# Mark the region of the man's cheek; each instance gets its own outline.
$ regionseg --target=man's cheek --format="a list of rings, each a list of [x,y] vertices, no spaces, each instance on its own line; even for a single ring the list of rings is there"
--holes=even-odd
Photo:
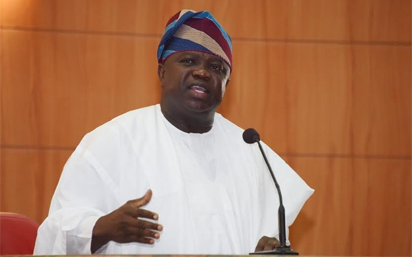
[[[223,99],[226,89],[226,84],[225,82],[222,86],[221,91],[221,95]]]

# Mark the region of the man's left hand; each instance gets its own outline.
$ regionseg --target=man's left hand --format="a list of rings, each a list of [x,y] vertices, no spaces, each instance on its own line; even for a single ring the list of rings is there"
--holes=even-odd
[[[278,240],[278,239],[265,236],[263,236],[259,241],[255,249],[255,252],[264,251],[269,251],[281,246],[279,241]]]

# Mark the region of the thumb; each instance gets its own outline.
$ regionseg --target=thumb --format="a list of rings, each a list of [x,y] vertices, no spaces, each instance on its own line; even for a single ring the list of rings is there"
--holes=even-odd
[[[149,191],[148,189],[144,196],[135,200],[134,201],[134,206],[137,208],[139,208],[143,206],[148,204],[150,201],[152,197],[152,192],[149,188]]]

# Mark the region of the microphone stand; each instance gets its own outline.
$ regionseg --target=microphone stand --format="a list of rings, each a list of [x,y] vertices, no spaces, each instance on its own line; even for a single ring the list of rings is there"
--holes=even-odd
[[[278,211],[278,217],[279,235],[280,247],[276,247],[275,249],[267,251],[262,251],[258,252],[250,253],[250,255],[299,255],[299,253],[294,251],[288,246],[286,244],[286,230],[285,213],[285,209],[284,209],[282,196],[280,188],[265,154],[261,145],[258,137],[255,139],[259,146],[260,150],[269,169],[272,178],[274,182],[278,192],[280,205]]]

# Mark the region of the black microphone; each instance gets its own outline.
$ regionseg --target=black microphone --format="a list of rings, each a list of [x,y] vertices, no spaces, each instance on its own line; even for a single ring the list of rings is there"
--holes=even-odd
[[[254,253],[250,253],[250,255],[258,255],[265,254],[272,255],[270,254],[281,255],[299,255],[299,253],[292,250],[290,246],[286,246],[286,231],[285,212],[281,191],[278,183],[275,177],[270,165],[264,152],[260,142],[260,137],[257,131],[252,128],[248,128],[250,129],[245,130],[243,134],[243,138],[246,143],[250,144],[257,143],[266,163],[276,187],[279,197],[279,203],[280,201],[278,212],[278,221],[279,235],[280,247],[276,247],[274,250],[257,252]]]

